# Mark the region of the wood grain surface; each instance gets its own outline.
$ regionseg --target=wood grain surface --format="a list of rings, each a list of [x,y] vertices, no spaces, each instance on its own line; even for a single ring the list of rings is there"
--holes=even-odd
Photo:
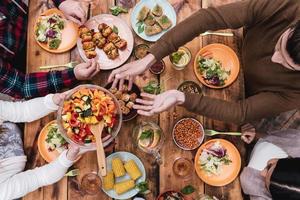
[[[197,189],[197,193],[205,193],[226,200],[242,200],[243,196],[238,178],[232,183],[224,187],[212,187],[205,184],[197,177],[196,173],[186,179],[181,179],[175,176],[172,169],[174,160],[179,157],[183,157],[193,161],[196,151],[184,151],[177,148],[172,139],[172,129],[175,123],[183,117],[193,117],[199,120],[206,128],[224,131],[235,131],[240,128],[235,125],[226,123],[219,121],[209,119],[202,116],[191,113],[180,107],[175,108],[156,116],[148,118],[139,116],[131,121],[123,123],[121,131],[115,141],[115,146],[110,149],[114,151],[128,151],[137,155],[143,162],[145,166],[150,187],[151,193],[145,196],[147,200],[155,200],[159,193],[168,190],[180,190],[187,185],[192,185]],[[22,200],[107,200],[111,199],[101,191],[95,196],[84,195],[80,188],[81,179],[86,173],[97,172],[97,167],[96,152],[91,152],[84,155],[73,167],[80,169],[80,175],[76,177],[62,179],[61,181],[53,185],[39,189],[25,196]],[[30,0],[29,11],[27,61],[27,72],[32,72],[39,71],[39,66],[53,64],[62,64],[72,61],[82,61],[76,48],[69,52],[61,54],[50,54],[39,47],[33,37],[34,32],[33,27],[37,16],[51,5],[47,5],[48,1],[34,0]],[[161,151],[163,165],[157,165],[152,155],[148,155],[137,149],[134,145],[132,137],[132,130],[140,121],[152,121],[157,123],[161,126],[166,138],[164,145]],[[191,62],[185,70],[178,71],[173,68],[168,57],[163,59],[166,64],[166,69],[164,73],[159,76],[154,76],[148,71],[137,78],[136,82],[138,86],[142,87],[146,85],[149,80],[155,80],[159,82],[164,90],[176,89],[180,83],[186,80],[192,80],[199,83],[196,78],[193,72],[193,62]],[[46,164],[37,150],[37,142],[38,134],[45,124],[55,118],[54,113],[48,116],[34,122],[26,124],[25,128],[24,143],[26,155],[28,156],[27,169],[29,169]],[[221,43],[229,46],[241,57],[242,28],[238,30],[221,30],[234,33],[235,37],[209,36],[199,36],[185,45],[190,49],[193,56],[192,61],[200,48],[208,44],[215,43]],[[221,90],[215,90],[202,87],[203,91],[205,95],[232,101],[238,100],[244,97],[244,93],[242,69],[238,80],[228,88]],[[177,14],[178,23],[183,20],[199,9],[213,6],[217,6],[237,1],[238,0],[186,0],[186,2]],[[111,6],[118,5],[118,0],[93,0],[94,4],[92,11],[92,16],[100,14],[108,13]],[[101,71],[91,82],[98,85],[104,86],[109,75],[110,71]],[[240,138],[228,137],[222,137],[234,143],[238,148],[241,154],[244,166],[245,147]],[[130,14],[133,9],[130,9],[128,14],[122,14],[118,16],[122,18],[130,25]],[[142,43],[153,44],[145,42],[134,33],[135,45]],[[132,55],[128,62],[135,60]],[[83,4],[87,10],[87,4],[83,3]],[[195,192],[192,196],[196,196]],[[172,3],[173,0],[168,0]]]

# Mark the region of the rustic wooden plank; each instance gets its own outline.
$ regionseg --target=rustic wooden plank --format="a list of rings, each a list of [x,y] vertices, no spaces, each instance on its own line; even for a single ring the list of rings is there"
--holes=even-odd
[[[138,117],[129,122],[125,122],[122,126],[122,128],[116,140],[116,144],[115,151],[127,151],[131,152],[139,157],[142,161],[146,169],[147,179],[151,193],[146,195],[146,199],[152,200],[156,198],[159,186],[158,182],[159,178],[158,170],[158,166],[155,162],[153,155],[148,155],[143,152],[137,148],[134,144],[134,140],[132,136],[132,132],[134,127],[139,123],[143,121],[152,121],[158,124],[158,116],[156,116],[149,118],[138,116]],[[147,84],[151,80],[158,81],[157,77],[153,75],[148,71],[142,75],[137,77],[135,83],[141,88]],[[139,38],[132,29],[130,19],[131,13],[133,9],[131,8],[127,14],[122,14],[118,16],[125,20],[131,29],[134,36],[135,45],[143,43],[150,45],[152,44]],[[133,54],[126,63],[131,62],[135,60]],[[116,5],[119,5],[118,0]]]
[[[189,184],[193,185],[199,193],[203,193],[204,189],[204,185],[202,181],[198,178],[195,172],[190,178],[186,179],[179,178],[174,174],[172,168],[174,160],[179,157],[183,157],[193,161],[196,152],[186,151],[180,150],[174,143],[172,137],[172,130],[175,123],[180,119],[184,117],[194,117],[203,123],[203,119],[201,116],[188,112],[182,108],[177,107],[167,112],[160,114],[160,124],[166,136],[166,140],[164,146],[162,150],[163,164],[160,168],[160,192],[168,190],[181,190],[185,186]],[[193,63],[196,54],[199,50],[202,44],[200,36],[185,45],[187,47],[191,50],[192,55],[192,59],[187,68],[181,71],[178,71],[173,68],[171,63],[168,57],[164,59],[167,67],[165,73],[162,75],[160,80],[165,90],[174,89],[178,87],[180,83],[186,80],[190,80],[198,82],[193,72]],[[182,21],[189,16],[194,12],[201,8],[201,1],[197,0],[190,0],[185,3],[183,7],[180,11],[177,16],[178,22]]]
[[[34,38],[34,31],[33,27],[37,18],[40,13],[47,9],[47,5],[45,1],[31,0],[29,7],[28,25],[27,54],[27,72],[32,72],[39,71],[38,67],[42,65],[57,64],[62,64],[68,62],[70,58],[70,53],[56,54],[51,54],[40,48],[36,42]],[[52,114],[40,120],[30,123],[25,124],[24,142],[25,152],[28,157],[27,169],[29,169],[46,164],[38,152],[37,146],[37,142],[38,134],[44,125],[55,118]],[[38,200],[47,199],[66,199],[67,183],[67,179],[64,179],[58,183],[48,187],[42,188],[29,194],[22,199],[26,199],[31,200],[34,199]]]
[[[97,173],[98,171],[96,152],[90,152],[83,155],[81,159],[72,167],[80,170],[80,174],[76,177],[69,178],[68,185],[68,199],[71,200],[107,200],[111,199],[101,190],[97,195],[89,196],[91,195],[86,195],[80,190],[80,186],[82,178],[85,174],[93,172]],[[114,0],[92,0],[93,3],[91,15],[95,16],[102,13],[106,13],[110,6],[114,5]],[[109,73],[102,71],[95,77],[94,77],[92,81],[86,81],[86,83],[90,83],[103,86]],[[71,59],[76,61],[83,62],[80,56],[77,48],[71,52]],[[88,3],[82,3],[86,10],[87,10]]]
[[[239,76],[239,77],[231,86],[225,89],[220,90],[216,90],[205,88],[204,91],[205,95],[230,101],[236,101],[244,97],[244,85],[243,80],[242,69]],[[224,187],[213,187],[205,184],[205,193],[210,195],[214,195],[220,199],[233,200],[243,199],[243,198],[238,177],[234,182]],[[241,62],[241,53],[242,29],[237,30],[221,30],[228,32],[234,32],[235,36],[233,37],[207,36],[203,36],[203,45],[214,43],[221,43],[229,46],[236,52]],[[229,123],[225,123],[220,121],[205,118],[205,122],[204,124],[206,128],[211,128],[216,130],[227,131],[235,131],[239,129],[237,125]],[[246,152],[244,144],[238,137],[232,137],[218,137],[220,138],[224,138],[230,141],[237,146],[241,154],[242,160],[242,168],[244,165],[244,159]],[[230,3],[238,1],[239,0],[226,0],[222,1],[214,0],[202,0],[202,7],[205,8],[209,7],[213,7]],[[240,67],[242,68],[242,62]]]

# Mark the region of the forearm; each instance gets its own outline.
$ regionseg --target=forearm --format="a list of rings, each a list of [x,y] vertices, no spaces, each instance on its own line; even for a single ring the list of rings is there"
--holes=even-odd
[[[248,24],[248,18],[247,11],[252,9],[248,7],[249,1],[243,1],[241,2],[235,3],[222,6],[215,8],[201,9],[185,20],[179,24],[162,36],[160,40],[155,43],[149,51],[159,60],[173,52],[177,50],[181,46],[190,41],[194,38],[198,36],[202,33],[209,30],[216,30],[228,28],[238,28]],[[235,11],[239,10],[239,12]]]
[[[17,122],[15,123],[24,122],[30,122],[41,118],[58,109],[58,107],[53,101],[53,95],[51,94],[44,97],[37,98],[30,100],[22,102],[16,102],[0,101],[0,119],[4,121]]]
[[[300,99],[300,94],[293,93],[291,94],[266,92],[264,93],[260,93],[243,100],[232,102],[226,101],[219,99],[214,98],[201,95],[187,94],[183,106],[187,109],[193,112],[198,113],[204,116],[215,119],[238,124],[243,124],[264,118],[275,116],[283,112],[297,108],[300,106],[299,97]]]
[[[61,71],[55,71],[34,73],[24,74],[11,67],[1,66],[0,71],[0,92],[11,96],[17,98],[27,98],[27,99],[46,95],[50,93],[55,93],[59,91],[64,88],[73,86],[77,81],[73,69],[69,69]]]
[[[28,170],[15,175],[8,180],[1,184],[1,188],[0,190],[4,191],[4,199],[14,199],[22,197],[31,192],[41,187],[49,185],[58,182],[64,175],[68,169],[73,163],[66,158],[66,152],[63,152],[58,159],[53,162],[43,166],[39,168],[36,168],[32,170]]]

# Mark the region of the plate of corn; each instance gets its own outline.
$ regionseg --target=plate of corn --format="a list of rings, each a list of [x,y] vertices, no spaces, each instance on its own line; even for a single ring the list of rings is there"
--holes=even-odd
[[[143,164],[141,160],[136,156],[128,152],[117,152],[110,155],[106,158],[107,168],[107,175],[104,177],[102,177],[102,188],[105,193],[110,197],[116,199],[128,199],[136,195],[140,191],[136,188],[136,184],[137,184],[146,180],[146,172]]]

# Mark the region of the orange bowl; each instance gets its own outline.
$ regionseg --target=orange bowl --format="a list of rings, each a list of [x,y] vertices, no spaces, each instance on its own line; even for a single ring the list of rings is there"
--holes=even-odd
[[[214,186],[224,186],[230,183],[235,180],[239,173],[241,166],[241,159],[240,154],[236,147],[230,142],[226,140],[222,139],[213,139],[206,142],[202,145],[201,145],[196,154],[194,163],[196,172],[200,179],[206,183],[206,184]],[[222,171],[220,175],[211,175],[207,174],[204,170],[201,169],[198,163],[199,158],[204,148],[205,148],[216,142],[217,141],[219,141],[223,147],[227,149],[227,153],[229,157],[232,162],[228,165],[223,165],[222,167]]]
[[[44,11],[39,17],[38,17],[34,26],[34,36],[39,46],[45,50],[52,53],[63,53],[70,50],[71,49],[75,46],[77,42],[78,32],[78,26],[74,22],[66,20],[65,27],[62,31],[62,41],[58,48],[56,49],[49,49],[47,43],[43,43],[38,41],[37,38],[35,34],[35,32],[37,28],[37,24],[40,19],[41,16],[46,16],[51,15],[56,13],[64,18],[65,18],[62,12],[59,10],[55,8]]]
[[[234,51],[229,47],[225,45],[216,43],[215,44],[211,44],[206,46],[199,50],[199,51],[196,55],[194,62],[194,72],[199,81],[204,85],[210,88],[219,89],[227,87],[231,85],[237,78],[239,74],[240,66],[240,65],[238,57]],[[217,60],[221,62],[224,69],[232,71],[231,72],[227,80],[226,80],[224,85],[220,86],[216,86],[207,84],[198,69],[198,60],[199,56],[207,52],[208,52],[212,53],[212,57]]]

